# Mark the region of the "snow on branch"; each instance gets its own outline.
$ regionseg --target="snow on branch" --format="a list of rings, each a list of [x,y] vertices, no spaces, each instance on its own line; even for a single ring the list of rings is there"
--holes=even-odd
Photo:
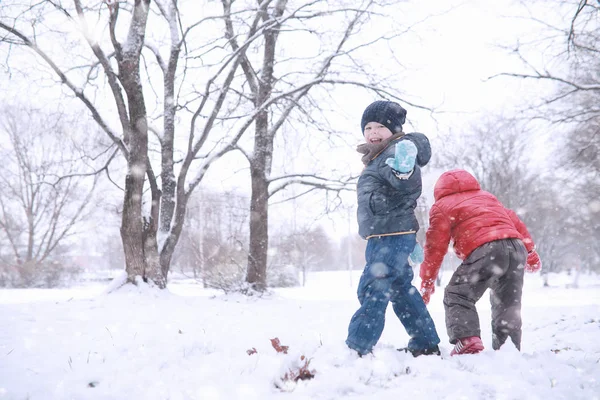
[[[122,45],[122,52],[124,59],[136,59],[144,44],[145,33],[148,13],[149,11],[150,0],[136,0],[130,25],[127,37],[125,41]]]
[[[158,48],[154,44],[150,43],[149,43],[147,39],[144,44],[144,47],[148,48],[154,55],[156,59],[159,66],[163,72],[164,74],[167,70],[167,66],[165,62],[163,57],[162,57]]]

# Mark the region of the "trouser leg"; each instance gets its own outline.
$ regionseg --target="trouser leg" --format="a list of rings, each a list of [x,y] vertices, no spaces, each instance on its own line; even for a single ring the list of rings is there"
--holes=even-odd
[[[377,237],[368,241],[365,255],[367,263],[360,279],[357,292],[360,307],[351,318],[348,330],[347,345],[361,354],[366,354],[370,352],[381,336],[385,323],[385,314],[390,297],[391,284],[394,278],[393,271],[386,262],[393,250],[388,246],[384,245]]]
[[[399,319],[406,330],[407,334],[411,337],[407,346],[409,350],[424,350],[432,348],[440,342],[434,323],[418,291],[411,283],[413,275],[412,269],[408,263],[403,268],[405,272],[397,279],[392,283],[392,293],[391,300],[394,312]]]
[[[381,336],[385,323],[385,314],[389,300],[388,294],[390,285],[389,279],[374,279],[368,272],[364,273],[359,284],[360,296],[359,294],[360,306],[351,319],[348,330],[347,345],[362,354],[366,354],[370,352]]]
[[[413,272],[407,260],[416,242],[416,235],[412,234],[369,239],[366,252],[367,264],[359,282],[358,296],[361,306],[351,319],[347,341],[348,346],[363,354],[370,352],[381,336],[384,327],[387,304],[391,300],[395,312],[411,338],[407,347],[412,350],[428,350],[440,342],[433,322],[418,291],[412,284]]]
[[[526,262],[527,252],[522,242],[516,239],[507,239],[503,241],[505,246],[504,250],[507,254],[508,266],[505,273],[492,283],[490,295],[492,322],[492,332],[493,336],[492,345],[495,350],[498,350],[504,343],[509,336],[516,348],[520,350],[522,326],[521,311],[521,303],[524,273],[524,267]]]
[[[480,323],[475,304],[490,286],[494,278],[504,273],[508,264],[507,260],[502,256],[504,252],[499,250],[503,247],[496,240],[480,246],[471,253],[456,270],[445,290],[444,301],[446,326],[450,343],[455,344],[459,338],[474,336],[481,337]]]

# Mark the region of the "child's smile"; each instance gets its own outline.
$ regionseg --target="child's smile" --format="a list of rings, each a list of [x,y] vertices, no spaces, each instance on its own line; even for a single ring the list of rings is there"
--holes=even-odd
[[[392,132],[388,128],[381,124],[377,122],[370,122],[365,125],[364,133],[365,139],[367,143],[375,144],[380,143],[384,140],[392,136]]]

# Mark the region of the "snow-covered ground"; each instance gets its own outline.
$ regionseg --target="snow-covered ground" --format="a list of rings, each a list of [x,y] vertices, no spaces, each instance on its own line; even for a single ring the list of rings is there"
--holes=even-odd
[[[359,358],[344,346],[348,321],[358,305],[354,292],[360,272],[326,272],[310,274],[306,288],[279,289],[262,298],[226,295],[191,284],[171,284],[168,291],[161,292],[145,287],[126,287],[107,295],[103,286],[92,286],[61,290],[0,290],[0,399],[46,400],[53,399],[200,399],[204,400],[325,399],[587,399],[600,399],[600,277],[582,274],[577,289],[567,287],[573,277],[552,276],[550,288],[544,288],[539,274],[527,276],[523,304],[524,333],[521,354],[508,343],[498,353],[491,350],[489,303],[486,296],[478,304],[486,348],[482,354],[451,357],[444,325],[441,288],[434,295],[429,307],[442,339],[442,357],[414,357],[394,350],[406,344],[408,337],[390,308],[383,336],[372,355]],[[307,360],[315,378],[296,383],[283,382],[281,377]],[[269,341],[279,337],[281,344],[289,346],[288,354],[277,353]],[[254,347],[256,354],[247,354]]]

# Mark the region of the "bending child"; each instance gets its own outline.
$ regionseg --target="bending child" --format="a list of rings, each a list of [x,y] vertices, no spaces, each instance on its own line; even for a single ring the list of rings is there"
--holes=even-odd
[[[440,355],[438,345],[440,341],[433,322],[418,291],[412,284],[413,272],[408,260],[416,245],[416,233],[419,227],[414,211],[422,189],[420,166],[426,165],[431,156],[430,144],[425,135],[418,133],[403,134],[402,129],[407,112],[397,103],[386,101],[377,101],[365,108],[360,125],[367,142],[358,147],[357,151],[363,154],[362,160],[365,166],[357,184],[359,234],[368,241],[366,251],[366,264],[358,285],[358,296],[360,307],[350,320],[346,344],[361,355],[369,353],[378,341],[383,331],[387,306],[391,302],[395,313],[411,338],[405,350],[414,356],[434,354]]]
[[[521,305],[524,271],[535,272],[541,270],[541,263],[530,235],[525,225],[512,210],[508,209],[493,195],[481,189],[477,180],[465,170],[458,169],[442,173],[434,188],[435,202],[430,211],[430,225],[426,234],[425,259],[420,268],[421,292],[426,305],[435,290],[435,280],[451,239],[457,256],[463,261],[451,277],[444,294],[445,321],[450,343],[456,344],[450,355],[477,353],[483,350],[479,319],[475,305],[487,288],[491,289],[490,295],[492,314],[493,349],[498,350],[509,336],[519,351],[521,342]]]

